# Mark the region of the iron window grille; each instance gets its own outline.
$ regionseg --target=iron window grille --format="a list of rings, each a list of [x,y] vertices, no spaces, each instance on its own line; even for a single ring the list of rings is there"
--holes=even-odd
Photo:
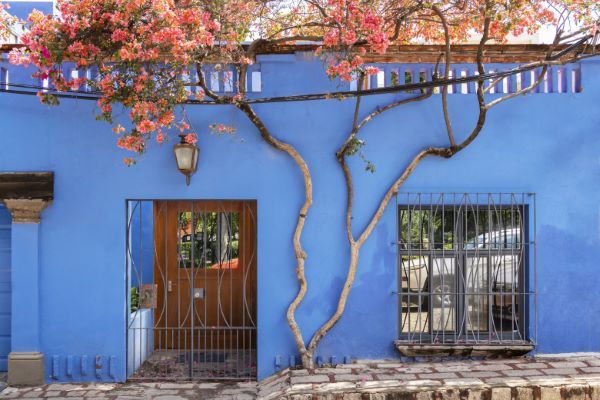
[[[526,193],[474,193],[470,194],[448,193],[405,193],[397,195],[398,229],[398,260],[399,342],[409,344],[533,344],[537,335],[535,283],[535,195]]]

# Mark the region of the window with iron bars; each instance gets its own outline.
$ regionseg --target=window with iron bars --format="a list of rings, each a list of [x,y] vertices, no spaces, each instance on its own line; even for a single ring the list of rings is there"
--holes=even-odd
[[[530,225],[536,226],[534,220],[530,223],[530,216],[536,207],[534,194],[496,193],[475,194],[431,193],[398,194],[399,342],[409,344],[516,344],[533,343],[536,328],[530,327],[530,321],[535,321],[535,305],[529,300],[535,293],[530,265],[534,254],[530,237],[534,232]]]

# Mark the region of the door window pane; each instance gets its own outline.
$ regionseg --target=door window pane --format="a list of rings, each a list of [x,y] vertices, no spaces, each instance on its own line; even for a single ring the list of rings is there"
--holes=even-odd
[[[188,212],[179,213],[178,224],[180,268],[187,268],[204,268],[208,269],[237,268],[239,253],[239,213],[225,212]]]

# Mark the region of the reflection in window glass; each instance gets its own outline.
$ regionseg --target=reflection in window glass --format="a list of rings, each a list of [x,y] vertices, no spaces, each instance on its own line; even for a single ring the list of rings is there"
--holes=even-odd
[[[492,311],[497,330],[502,331],[511,331],[518,328],[518,315],[520,299],[519,280],[520,258],[518,255],[505,254],[491,257],[491,289],[493,294],[492,303]]]
[[[431,322],[433,331],[451,331],[455,330],[455,320],[457,292],[456,287],[456,260],[450,256],[445,258],[433,258],[431,285]]]
[[[417,209],[409,210],[400,210],[400,244],[404,250],[410,249],[419,250],[442,249],[449,250],[454,247],[455,234],[454,227],[454,210],[439,207],[429,210],[421,210]]]
[[[466,270],[465,290],[466,312],[466,319],[467,329],[471,331],[487,331],[488,327],[489,312],[488,291],[488,261],[487,257],[467,257],[465,266]]]
[[[180,268],[205,268],[209,269],[230,268],[236,268],[239,252],[239,214],[230,212],[180,212],[178,220],[178,235]]]
[[[403,295],[402,300],[403,317],[402,328],[402,332],[426,332],[429,331],[428,290],[429,257],[414,257],[402,256],[402,291]]]
[[[519,208],[467,208],[464,213],[465,239],[465,249],[486,248],[501,249],[520,248],[522,242],[521,237],[522,216]]]

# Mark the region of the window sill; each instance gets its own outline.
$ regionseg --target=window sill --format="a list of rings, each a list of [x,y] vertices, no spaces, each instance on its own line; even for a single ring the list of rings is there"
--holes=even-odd
[[[397,350],[405,357],[450,356],[458,356],[467,357],[471,356],[478,357],[493,356],[506,357],[521,356],[526,354],[534,349],[534,345],[529,343],[509,344],[492,344],[488,345],[480,344],[411,344],[401,341],[395,341],[394,344]]]

